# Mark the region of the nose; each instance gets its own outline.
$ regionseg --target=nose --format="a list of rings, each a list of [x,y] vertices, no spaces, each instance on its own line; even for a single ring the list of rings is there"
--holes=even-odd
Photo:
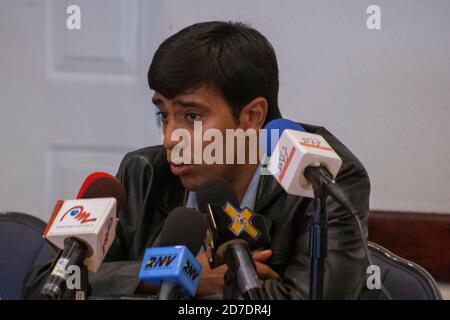
[[[173,132],[176,128],[175,122],[173,120],[169,119],[163,127],[163,143],[164,147],[167,151],[171,151],[178,142],[175,138],[172,142],[171,136],[172,137]]]

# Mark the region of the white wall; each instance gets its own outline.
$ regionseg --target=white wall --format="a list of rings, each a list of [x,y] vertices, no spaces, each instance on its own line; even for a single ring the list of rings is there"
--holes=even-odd
[[[307,123],[323,125],[344,142],[364,163],[370,175],[372,184],[371,208],[377,209],[450,213],[450,149],[449,145],[450,131],[450,1],[382,1],[378,0],[364,1],[296,1],[202,1],[166,0],[165,24],[168,35],[192,23],[207,20],[238,20],[251,24],[269,39],[277,52],[280,72],[280,105],[284,116]],[[381,30],[368,30],[366,26],[367,6],[377,4],[381,10]]]
[[[325,126],[348,146],[365,164],[372,181],[371,209],[404,210],[450,213],[450,200],[447,183],[450,177],[450,152],[447,146],[450,120],[450,1],[331,1],[292,1],[130,0],[0,0],[0,210],[18,210],[33,213],[46,220],[53,200],[73,196],[86,172],[103,168],[114,173],[118,161],[127,150],[144,145],[159,143],[160,137],[153,118],[149,92],[146,87],[146,71],[156,46],[169,35],[192,23],[208,20],[238,20],[248,23],[260,31],[271,41],[278,55],[280,74],[280,105],[284,116],[303,122]],[[64,7],[69,4],[80,4],[88,27],[75,35],[60,28],[65,16]],[[366,9],[372,3],[381,7],[382,30],[369,31],[366,27]],[[97,127],[86,121],[72,123],[71,119],[89,114]],[[116,29],[111,27],[116,20],[121,25]]]

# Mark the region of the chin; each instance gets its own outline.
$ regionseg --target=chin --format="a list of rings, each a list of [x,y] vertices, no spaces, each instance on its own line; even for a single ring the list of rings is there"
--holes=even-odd
[[[180,176],[180,179],[185,189],[186,189],[189,191],[194,191],[200,186],[203,181],[197,176]]]
[[[180,176],[180,179],[185,189],[189,190],[190,191],[196,191],[202,184],[203,183],[208,180],[215,177],[215,175],[210,174],[212,175],[203,176],[195,175],[190,175]]]

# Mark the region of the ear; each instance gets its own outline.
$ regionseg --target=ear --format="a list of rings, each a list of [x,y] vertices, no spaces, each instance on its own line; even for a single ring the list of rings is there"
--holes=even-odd
[[[239,119],[240,127],[245,130],[252,128],[256,130],[260,129],[263,127],[266,117],[268,109],[268,104],[266,99],[262,97],[257,97],[245,106],[241,111]]]

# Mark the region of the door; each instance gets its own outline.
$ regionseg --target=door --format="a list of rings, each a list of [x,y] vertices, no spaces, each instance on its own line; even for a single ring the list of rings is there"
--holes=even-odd
[[[151,93],[147,84],[147,70],[154,52],[163,38],[163,1],[111,0],[2,0],[0,6],[0,211],[19,211],[35,215],[47,221],[56,199],[73,199],[85,177],[93,171],[105,171],[115,175],[121,159],[126,153],[137,148],[160,143],[161,136],[151,103]],[[71,5],[77,5],[80,10],[80,29],[67,29],[66,21],[75,17],[66,8]]]

